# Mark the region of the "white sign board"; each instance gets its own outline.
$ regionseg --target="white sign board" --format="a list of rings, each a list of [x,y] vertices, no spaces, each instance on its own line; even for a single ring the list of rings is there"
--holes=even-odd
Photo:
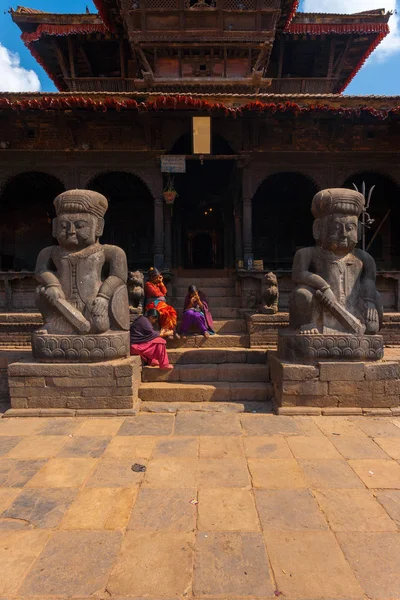
[[[184,155],[170,155],[166,156],[161,156],[161,172],[174,173],[186,173],[186,159]]]

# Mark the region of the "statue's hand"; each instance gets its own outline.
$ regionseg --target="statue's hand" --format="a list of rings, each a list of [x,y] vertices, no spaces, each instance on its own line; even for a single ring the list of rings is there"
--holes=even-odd
[[[366,318],[367,322],[374,325],[378,325],[379,322],[379,318],[378,311],[374,303],[370,301],[366,301]]]
[[[55,305],[56,301],[59,299],[65,299],[65,295],[61,287],[56,286],[52,286],[47,288],[43,287],[41,290],[41,294],[48,300],[51,305]]]
[[[94,328],[96,332],[101,333],[107,331],[110,327],[109,314],[109,300],[106,298],[100,296],[95,299],[93,303],[91,312],[92,316],[92,321]]]

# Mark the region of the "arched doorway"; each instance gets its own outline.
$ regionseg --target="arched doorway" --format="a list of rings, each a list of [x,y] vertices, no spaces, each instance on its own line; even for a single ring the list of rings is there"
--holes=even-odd
[[[182,267],[186,269],[220,269],[234,267],[234,229],[233,210],[235,197],[240,193],[240,184],[235,161],[228,158],[234,153],[228,143],[221,136],[214,136],[212,140],[212,157],[206,157],[201,161],[197,156],[186,160],[186,173],[174,175],[174,185],[179,195],[173,208],[172,221],[172,262],[174,267]],[[191,155],[191,139],[189,135],[183,135],[171,149],[171,154]],[[224,157],[219,160],[218,155]]]
[[[147,269],[153,264],[154,227],[154,200],[148,188],[140,178],[131,173],[120,171],[113,171],[99,174],[88,183],[87,187],[102,194],[107,197],[109,204],[105,219],[105,227],[101,242],[119,246],[126,252],[129,268],[135,270],[140,268]]]
[[[363,182],[365,182],[367,198],[371,188],[375,186],[368,211],[374,222],[369,229],[365,229],[365,249],[374,257],[378,270],[400,270],[400,237],[398,232],[400,215],[400,188],[393,180],[386,176],[375,172],[360,172],[349,177],[342,186],[353,189],[354,183],[361,192]]]
[[[15,176],[7,182],[0,197],[1,220],[0,225],[0,271],[34,271],[37,256],[41,249],[53,243],[51,221],[55,214],[53,204],[53,199],[65,189],[63,184],[54,176],[41,172],[24,172]]]
[[[303,174],[295,172],[285,172],[271,175],[264,180],[257,190],[252,202],[253,210],[252,222],[253,230],[253,248],[254,258],[264,260],[264,268],[273,270],[280,269],[291,269],[294,255],[298,248],[313,245],[311,203],[313,197],[318,190],[314,182]]]

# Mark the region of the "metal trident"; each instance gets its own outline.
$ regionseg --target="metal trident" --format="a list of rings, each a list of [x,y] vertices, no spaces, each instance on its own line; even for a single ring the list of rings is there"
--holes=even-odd
[[[355,183],[352,184],[355,190],[363,195],[365,199],[365,206],[361,216],[362,234],[362,248],[365,252],[366,248],[366,229],[370,229],[373,223],[374,223],[374,219],[372,219],[367,211],[369,209],[372,196],[374,190],[376,186],[375,185],[370,188],[367,198],[366,196],[366,185],[364,180],[361,187],[360,191]]]

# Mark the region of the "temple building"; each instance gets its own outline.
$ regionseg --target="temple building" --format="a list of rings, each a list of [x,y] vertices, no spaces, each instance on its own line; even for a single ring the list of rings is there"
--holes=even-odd
[[[58,93],[2,93],[0,99],[0,208],[0,310],[6,313],[34,311],[34,265],[39,249],[51,243],[52,200],[64,189],[84,187],[99,191],[110,200],[103,242],[119,245],[127,252],[130,269],[147,269],[151,264],[177,275],[233,275],[254,264],[276,273],[281,286],[281,310],[285,309],[290,283],[290,268],[296,249],[312,244],[310,201],[318,190],[330,187],[374,187],[369,210],[373,222],[362,241],[377,261],[378,281],[386,312],[400,311],[400,238],[396,231],[400,216],[399,194],[400,98],[372,96],[358,97],[341,95],[361,67],[389,31],[390,14],[380,9],[349,15],[300,13],[297,0],[96,0],[97,14],[55,14],[19,6],[10,12],[13,22],[20,28],[25,45],[56,85]]]

